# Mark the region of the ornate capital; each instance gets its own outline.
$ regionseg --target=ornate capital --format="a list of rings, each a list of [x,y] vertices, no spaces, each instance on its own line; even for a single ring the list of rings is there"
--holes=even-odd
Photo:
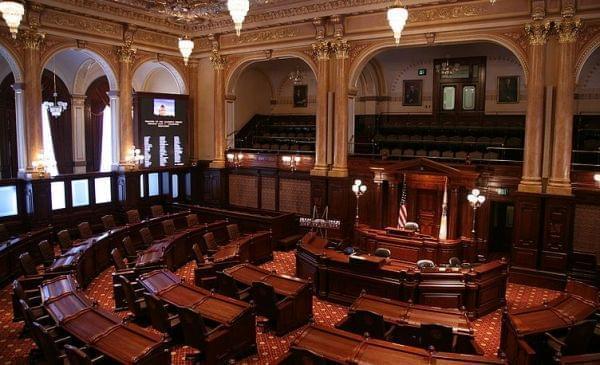
[[[546,44],[547,38],[549,33],[551,29],[551,22],[547,21],[543,21],[539,20],[526,24],[524,28],[526,34],[529,40],[529,45],[542,45]]]
[[[220,54],[218,50],[213,50],[211,55],[210,57],[210,61],[213,65],[214,70],[223,70],[225,67],[227,60],[226,62],[226,57]]]
[[[35,50],[39,50],[42,44],[45,37],[45,34],[39,32],[34,28],[30,28],[25,30],[21,34],[21,40],[25,49]]]
[[[132,46],[123,45],[125,46],[117,46],[116,51],[116,52],[119,62],[127,63],[131,63],[135,60],[136,49],[131,47]]]
[[[317,59],[317,60],[321,61],[322,60],[329,60],[329,56],[331,51],[331,47],[328,41],[320,41],[312,44],[313,53]]]
[[[563,17],[562,20],[556,22],[555,24],[556,30],[558,34],[559,39],[559,43],[573,43],[576,41],[580,31],[581,31],[583,23],[580,18],[567,17]]]
[[[349,54],[350,46],[350,44],[345,40],[343,39],[339,39],[332,43],[332,47],[336,54],[336,58],[339,59],[347,59]]]

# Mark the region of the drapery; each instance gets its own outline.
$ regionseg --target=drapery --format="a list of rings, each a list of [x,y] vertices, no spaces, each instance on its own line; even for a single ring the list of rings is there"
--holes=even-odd
[[[86,99],[85,104],[86,108],[85,119],[86,151],[87,171],[100,171],[101,164],[104,116],[104,112],[109,103],[109,99],[107,93],[109,89],[107,77],[103,76],[91,83],[86,92]]]
[[[50,130],[56,163],[59,174],[73,173],[72,131],[72,116],[71,111],[72,105],[70,92],[58,75],[56,76],[56,87],[58,96],[57,100],[67,102],[69,107],[58,117],[53,117],[49,115],[49,122]],[[44,70],[42,77],[42,92],[43,102],[54,102],[53,94],[54,90],[53,77],[53,73],[48,70]]]

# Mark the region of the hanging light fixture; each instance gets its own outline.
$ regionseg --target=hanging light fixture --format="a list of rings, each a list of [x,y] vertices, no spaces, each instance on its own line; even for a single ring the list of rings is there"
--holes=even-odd
[[[52,116],[52,117],[57,118],[67,109],[68,103],[63,101],[58,101],[58,97],[56,85],[55,57],[53,57],[53,101],[47,102],[46,103],[48,110]]]
[[[303,80],[303,74],[299,67],[295,70],[296,71],[291,72],[288,77],[290,81],[292,81],[294,85],[299,85]]]
[[[227,6],[234,23],[237,36],[240,36],[241,31],[244,20],[249,10],[249,0],[227,0]]]
[[[440,64],[436,65],[436,71],[440,73],[442,77],[446,77],[447,78],[452,76],[452,75],[460,70],[460,65],[459,63],[455,63],[451,65],[448,56],[446,56],[446,60],[444,61]]]
[[[401,34],[408,18],[408,10],[405,8],[400,6],[398,1],[393,7],[388,9],[387,14],[387,18],[389,25],[393,31],[396,45],[400,43]]]
[[[189,59],[194,47],[194,41],[185,36],[186,37],[180,38],[179,39],[178,44],[180,52],[182,55],[184,60],[184,64],[187,66]]]
[[[16,39],[17,34],[20,23],[25,11],[23,3],[19,1],[0,1],[0,11],[4,20],[9,28],[12,38]]]

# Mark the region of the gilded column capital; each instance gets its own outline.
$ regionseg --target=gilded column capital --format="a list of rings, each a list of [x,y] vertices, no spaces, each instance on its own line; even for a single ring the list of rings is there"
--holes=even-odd
[[[218,50],[213,50],[211,55],[209,59],[212,64],[214,69],[217,70],[222,70],[224,69],[227,62],[226,57],[220,54]]]
[[[563,17],[562,20],[555,22],[555,25],[559,40],[559,43],[573,43],[576,41],[579,34],[583,26],[583,21],[579,18],[567,17]]]
[[[46,34],[38,32],[36,28],[30,28],[25,30],[21,34],[21,40],[25,49],[39,50],[42,44]]]
[[[116,54],[118,58],[119,62],[126,63],[131,63],[134,61],[136,53],[137,50],[129,45],[126,45],[122,46],[117,46],[116,50]]]
[[[331,47],[328,41],[318,41],[320,42],[313,43],[312,46],[313,52],[318,61],[325,60],[329,60],[330,53],[331,51]]]
[[[538,20],[533,22],[525,24],[524,30],[529,40],[529,45],[542,45],[546,44],[549,33],[552,27],[551,21]]]
[[[339,39],[332,43],[332,48],[336,54],[336,58],[339,59],[347,59],[349,55],[350,45],[347,40],[341,39]]]

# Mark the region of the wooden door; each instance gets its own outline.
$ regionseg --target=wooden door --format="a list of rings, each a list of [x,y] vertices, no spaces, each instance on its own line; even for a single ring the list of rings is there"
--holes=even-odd
[[[437,237],[439,228],[441,203],[439,196],[438,191],[434,190],[418,190],[416,200],[416,220],[420,227],[420,231],[421,233]]]

